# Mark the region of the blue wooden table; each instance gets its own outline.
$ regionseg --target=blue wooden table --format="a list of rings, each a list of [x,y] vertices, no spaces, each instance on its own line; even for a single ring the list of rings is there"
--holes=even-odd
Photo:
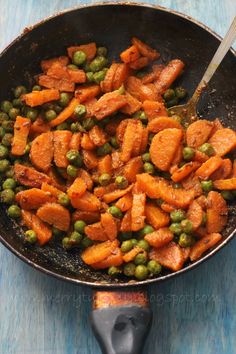
[[[34,270],[19,260],[0,244],[0,354],[99,354],[100,350],[92,334],[88,320],[91,303],[91,293],[89,289],[65,283],[49,277]],[[236,240],[234,240],[211,260],[197,269],[170,282],[150,287],[150,297],[154,315],[153,326],[144,353],[149,354],[236,354],[236,318],[235,314],[236,304],[236,287],[235,283],[236,265]],[[81,2],[74,0],[0,0],[0,50],[26,27],[47,16],[64,9],[75,6]],[[154,0],[148,2],[172,8],[187,14],[203,22],[223,36],[236,12],[236,5],[235,0]]]

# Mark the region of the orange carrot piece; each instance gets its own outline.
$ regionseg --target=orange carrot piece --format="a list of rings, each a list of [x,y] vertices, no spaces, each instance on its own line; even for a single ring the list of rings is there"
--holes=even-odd
[[[170,213],[175,210],[177,209],[173,206],[165,202],[162,202],[160,206],[162,210],[168,213]]]
[[[56,168],[52,167],[47,171],[47,175],[50,177],[51,181],[51,184],[58,189],[64,192],[66,191],[66,187],[64,181],[62,177],[56,170]],[[65,179],[67,177],[66,173],[65,175]]]
[[[131,231],[131,209],[129,209],[125,214],[121,222],[120,231],[123,232]]]
[[[186,139],[187,145],[191,147],[196,148],[200,146],[207,141],[212,131],[213,127],[213,123],[207,120],[201,120],[198,120],[188,126],[186,133]]]
[[[40,246],[42,246],[48,242],[52,237],[52,230],[39,218],[35,215],[28,211],[24,210],[22,210],[22,216],[24,224],[30,229],[34,229],[32,230],[36,233],[37,239],[38,243],[39,241]]]
[[[174,206],[181,208],[186,208],[191,202],[193,200],[195,195],[193,190],[177,189],[173,188],[166,180],[162,179],[160,179],[157,185],[159,196],[162,199],[166,202]]]
[[[85,227],[85,233],[87,237],[94,241],[106,241],[108,240],[108,236],[105,232],[105,230],[101,223],[102,222],[96,222],[95,224],[89,225]]]
[[[132,231],[137,231],[143,228],[144,227],[145,215],[146,193],[134,193],[133,195],[133,199],[131,211],[131,227]]]
[[[176,153],[173,160],[172,161],[171,165],[173,165],[170,168],[170,173],[172,174],[173,172],[177,170],[179,165],[182,160],[183,156],[183,144],[180,144],[178,148],[177,149]],[[171,170],[172,169],[174,168],[174,171]]]
[[[222,124],[218,118],[216,118],[213,122],[213,128],[211,134],[211,136],[215,134],[215,132],[219,130],[224,128]]]
[[[112,82],[112,89],[115,90],[119,89],[121,86],[126,80],[128,76],[129,70],[127,64],[121,63],[119,63],[117,68],[116,69]]]
[[[114,219],[110,213],[103,213],[105,214],[101,214],[101,225],[103,226],[105,234],[107,235],[108,239],[112,240],[116,239],[117,235],[117,225]]]
[[[192,222],[193,229],[195,230],[201,226],[203,218],[203,212],[202,208],[199,203],[195,200],[190,204],[187,214],[187,218]]]
[[[57,79],[61,79],[70,80],[72,81],[69,74],[67,67],[57,62],[53,64],[52,64],[50,68],[49,68],[47,72],[47,76],[49,76]]]
[[[117,151],[112,152],[111,156],[112,160],[112,168],[115,169],[122,168],[122,167],[124,164],[122,160],[121,159],[121,152],[116,150]]]
[[[123,141],[121,149],[121,159],[123,162],[127,162],[130,160],[135,139],[135,134],[136,123],[134,120],[130,120],[127,125],[127,126],[125,130]]]
[[[176,271],[180,270],[183,266],[185,261],[184,253],[179,245],[173,242],[171,242],[165,246],[161,248],[153,248],[149,254],[150,258],[155,260],[161,264],[163,266],[172,270],[172,271]]]
[[[126,82],[125,86],[127,91],[138,100],[141,102],[143,102],[146,100],[150,100],[155,101],[158,99],[158,95],[155,90],[151,87],[142,83],[141,80],[133,76],[129,76]],[[153,84],[148,84],[151,85]]]
[[[153,133],[157,133],[162,130],[169,128],[173,128],[182,129],[182,127],[180,123],[176,120],[172,118],[168,117],[162,117],[160,116],[149,121],[148,126],[147,124],[148,131],[152,132]]]
[[[223,159],[222,164],[211,176],[211,180],[215,181],[216,180],[222,179],[226,179],[226,178],[231,176],[232,172],[232,163],[230,159]]]
[[[33,165],[38,169],[44,172],[47,172],[51,165],[54,153],[53,138],[53,133],[51,132],[45,132],[36,137],[32,142],[30,152],[30,159]]]
[[[160,53],[159,53],[154,49],[149,46],[137,38],[135,37],[133,37],[132,40],[132,44],[137,47],[137,48],[141,55],[148,58],[152,61],[153,61],[160,57]]]
[[[77,83],[80,83],[81,84],[86,82],[87,78],[86,79],[86,74],[83,70],[77,69],[78,70],[68,69],[68,71],[70,79],[71,82],[79,84]]]
[[[156,76],[155,72],[151,71],[153,72],[150,72],[146,74],[141,78],[141,82],[144,84],[153,83],[153,82],[156,78]]]
[[[75,97],[80,101],[78,102],[82,103],[93,98],[94,98],[100,94],[101,90],[99,85],[93,84],[91,85],[90,85],[82,87],[83,86],[78,87],[76,91],[75,92]]]
[[[235,161],[234,159],[233,164],[232,177],[236,177],[236,159]]]
[[[110,267],[113,266],[119,267],[123,262],[122,253],[119,247],[117,247],[112,253],[112,254],[102,261],[95,263],[91,264],[94,269],[105,269]]]
[[[142,134],[142,139],[140,147],[140,152],[141,154],[145,152],[148,144],[148,132],[147,128],[143,127]]]
[[[33,168],[19,164],[18,163],[14,165],[14,172],[16,180],[22,184],[22,185],[31,187],[40,188],[43,182],[51,183],[51,178],[49,177],[45,174],[39,172]]]
[[[91,118],[93,114],[93,110],[95,105],[97,101],[97,98],[93,97],[95,98],[91,98],[87,100],[83,103],[86,108],[86,114],[85,118]]]
[[[78,209],[79,209],[82,211],[98,211],[100,208],[101,204],[98,198],[93,194],[87,191],[77,200]]]
[[[127,193],[127,194],[119,199],[115,204],[115,206],[119,208],[122,212],[124,212],[128,210],[132,207],[133,197],[131,193]]]
[[[19,116],[17,116],[14,125],[14,134],[12,144],[11,153],[16,156],[19,156],[24,155],[28,137],[30,129],[31,122],[30,119]]]
[[[67,52],[69,57],[72,58],[74,53],[77,51],[81,51],[85,53],[86,55],[87,60],[90,61],[95,57],[97,49],[95,41],[90,43],[77,46],[72,46],[67,48]]]
[[[55,89],[64,92],[74,92],[75,88],[75,84],[72,81],[64,79],[58,79],[45,75],[40,75],[38,78],[38,82],[40,86],[45,87],[49,89]]]
[[[137,246],[136,246],[128,252],[123,255],[123,261],[127,263],[132,261],[139,253],[146,253],[141,247]]]
[[[20,204],[21,208],[26,210],[37,209],[45,203],[55,201],[51,194],[44,191],[40,189],[34,188],[26,190],[20,192],[16,194],[16,201]]]
[[[53,127],[54,127],[62,123],[68,119],[72,116],[76,107],[78,106],[79,102],[77,98],[73,98],[70,102],[68,106],[60,113],[59,114],[55,119],[50,122],[50,126]]]
[[[158,79],[155,83],[156,88],[159,93],[162,94],[169,88],[176,79],[182,72],[185,65],[182,61],[178,59],[175,59],[170,61],[166,67],[162,70]]]
[[[115,184],[116,183],[112,183],[106,186],[101,186],[95,187],[93,192],[98,198],[102,198],[105,194],[115,191],[117,188]]]
[[[151,198],[155,199],[160,198],[159,187],[159,180],[156,178],[152,176],[147,173],[141,173],[143,174],[138,174],[136,177],[137,184],[139,189],[144,192],[145,192],[148,197]]]
[[[138,59],[140,56],[138,49],[136,46],[132,45],[132,46],[125,50],[120,54],[120,59],[125,63],[129,63],[134,61]]]
[[[76,210],[72,215],[72,219],[73,221],[82,220],[88,224],[95,223],[99,221],[100,219],[100,213],[96,211],[86,211]]]
[[[173,173],[171,177],[173,181],[177,183],[178,182],[182,180],[188,176],[200,166],[200,163],[196,162],[190,162],[188,163],[187,163],[178,169]]]
[[[170,228],[160,228],[159,230],[155,231],[144,236],[144,238],[151,246],[156,248],[160,248],[164,246],[173,240],[174,236],[172,232],[168,229]]]
[[[206,225],[208,233],[221,232],[222,230],[225,226],[227,222],[228,209],[227,206],[226,202],[219,192],[212,191],[208,193],[207,202],[207,221]]]
[[[69,229],[70,223],[70,214],[68,210],[64,207],[56,203],[46,203],[38,209],[37,214],[38,217],[43,221],[59,229],[59,230],[66,231]]]
[[[102,91],[102,92],[107,93],[112,91],[113,87],[113,81],[117,68],[119,67],[119,63],[112,63],[112,64],[108,70],[104,79],[100,84]]]
[[[93,151],[87,150],[82,150],[81,154],[82,152],[83,161],[88,170],[96,168],[98,164],[98,159],[96,155]]]
[[[147,66],[148,64],[149,66],[150,60],[146,57],[141,57],[139,58],[134,61],[130,63],[129,62],[129,67],[134,70],[139,70]]]
[[[133,133],[134,135],[134,140],[131,154],[132,156],[136,156],[140,155],[141,145],[142,145],[143,131],[143,126],[141,122],[142,121],[136,120],[135,123],[136,123],[136,127]]]
[[[236,133],[231,129],[227,128],[223,128],[215,132],[215,134],[210,138],[209,143],[212,145],[214,149],[216,154],[220,156],[224,156],[225,155],[234,149],[235,149],[236,145]]]
[[[136,98],[127,92],[126,91],[125,96],[127,102],[125,106],[121,108],[121,112],[128,115],[131,115],[138,111],[142,107],[142,103]]]
[[[43,182],[41,188],[41,190],[45,192],[51,196],[54,200],[55,201],[57,200],[59,195],[63,193],[62,191],[56,188],[56,187],[49,184],[45,182]]]
[[[79,131],[78,133],[74,133],[71,138],[69,146],[69,150],[75,150],[79,151],[80,150],[81,140],[81,134]]]
[[[236,188],[236,178],[234,177],[229,179],[225,179],[215,180],[214,182],[214,186],[216,189],[223,190],[235,190]]]
[[[110,203],[120,198],[126,194],[132,189],[133,185],[131,185],[125,189],[118,189],[111,192],[105,194],[103,197],[104,202],[109,204]]]
[[[167,117],[168,115],[168,114],[163,102],[152,101],[147,99],[147,100],[144,101],[142,106],[143,106],[144,111],[149,121],[151,121],[154,119],[161,117]],[[154,123],[153,123],[154,125],[156,124]],[[149,130],[149,125],[148,128]],[[169,119],[171,119],[170,117]]]
[[[46,72],[52,65],[56,63],[60,63],[61,65],[65,66],[69,64],[69,58],[66,56],[62,56],[54,58],[53,58],[41,61],[41,65],[42,71]]]
[[[202,152],[198,150],[195,150],[195,154],[193,158],[193,160],[201,163],[206,162],[209,158],[209,156]]]
[[[217,155],[210,158],[205,162],[197,169],[195,173],[200,179],[204,180],[208,179],[210,175],[214,172],[221,166],[223,161],[221,157]]]
[[[86,185],[88,190],[91,190],[93,187],[93,181],[91,176],[85,169],[79,168],[77,171],[77,177],[79,177],[84,181]]]
[[[188,177],[181,181],[181,183],[183,187],[186,191],[189,191],[193,192],[195,198],[196,197],[200,196],[204,193],[203,192],[199,178],[194,174],[196,173],[193,173],[188,176]]]
[[[49,123],[46,123],[43,118],[39,116],[31,125],[30,128],[30,135],[32,136],[36,136],[42,133],[44,133],[50,130],[50,126]]]
[[[101,176],[103,173],[107,173],[107,174],[111,175],[112,171],[112,165],[111,156],[109,155],[107,155],[103,157],[98,161],[98,171]]]
[[[72,185],[68,188],[67,192],[70,199],[71,203],[74,208],[78,208],[77,200],[84,194],[87,188],[87,186],[83,179],[79,177],[78,177],[73,181]]]
[[[136,175],[142,171],[143,165],[142,158],[139,156],[131,159],[127,162],[123,169],[123,174],[129,182],[135,182],[136,180]]]
[[[130,119],[132,118],[128,119],[124,119],[120,121],[117,127],[116,132],[116,138],[118,143],[121,144],[122,144],[124,137],[125,131],[127,127],[128,123],[132,123],[132,124],[134,123],[134,119]]]
[[[145,209],[146,218],[148,223],[152,225],[155,228],[153,229],[158,229],[164,227],[168,225],[170,220],[169,215],[162,210],[158,207],[152,203],[147,203]]]
[[[207,199],[205,195],[203,195],[199,196],[197,199],[196,197],[196,202],[200,205],[203,210],[206,210],[207,206]]]
[[[95,149],[95,146],[88,133],[83,133],[81,141],[81,148],[85,149],[86,150],[91,150]]]
[[[114,252],[114,251],[118,246],[118,242],[117,240],[111,241],[109,240],[104,242],[96,244],[87,248],[82,252],[81,257],[85,264],[91,265],[94,263],[100,262],[104,260]]]
[[[51,101],[58,100],[60,97],[59,90],[55,89],[51,88],[53,89],[47,89],[39,91],[34,91],[23,96],[23,99],[27,105],[32,107],[39,106],[43,104]]]
[[[91,140],[95,146],[100,146],[104,145],[107,141],[107,137],[103,130],[103,129],[96,125],[89,131],[89,136]]]
[[[65,130],[57,130],[53,132],[54,155],[54,161],[57,167],[63,168],[67,167],[69,163],[67,159],[66,155],[69,150],[70,141],[72,136],[72,132]]]
[[[121,108],[126,105],[127,102],[125,96],[120,94],[117,90],[112,92],[106,93],[100,98],[98,100],[95,105],[93,111],[93,115],[98,119],[96,120],[101,120],[106,117],[117,111]]]
[[[191,248],[190,254],[189,256],[191,260],[191,261],[195,261],[201,257],[203,253],[204,253],[209,249],[216,245],[222,238],[221,234],[217,233],[210,233],[202,238],[194,244]]]
[[[173,160],[176,151],[181,141],[183,134],[182,130],[174,128],[170,128],[161,131],[155,135],[151,142],[150,149],[150,154],[151,160],[157,168],[163,171],[168,171]],[[171,140],[171,145],[170,143]]]

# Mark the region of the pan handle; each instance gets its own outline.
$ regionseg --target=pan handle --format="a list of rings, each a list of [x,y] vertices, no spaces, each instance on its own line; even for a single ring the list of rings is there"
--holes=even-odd
[[[141,354],[151,323],[152,318],[152,314],[146,292],[142,291],[95,291],[93,298],[93,310],[91,316],[91,320],[92,328],[102,350],[103,354]]]

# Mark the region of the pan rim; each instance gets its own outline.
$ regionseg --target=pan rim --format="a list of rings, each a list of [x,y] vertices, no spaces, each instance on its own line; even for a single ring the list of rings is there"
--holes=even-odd
[[[79,285],[85,285],[93,288],[106,289],[116,289],[121,288],[123,289],[134,288],[164,281],[180,275],[193,269],[210,258],[234,238],[235,232],[234,231],[216,247],[203,257],[197,261],[176,272],[171,273],[157,278],[149,279],[142,281],[135,281],[123,283],[106,283],[86,281],[66,276],[53,271],[33,262],[7,242],[4,237],[0,234],[0,242],[14,254],[27,264],[43,273],[54,277],[55,278],[73,283]],[[110,1],[108,2],[100,2],[92,4],[84,4],[60,11],[47,17],[31,26],[28,27],[21,32],[14,40],[7,44],[0,54],[0,59],[6,52],[10,48],[19,41],[29,32],[49,21],[64,14],[87,8],[107,6],[128,6],[148,8],[173,14],[186,20],[194,24],[203,29],[220,41],[222,40],[222,37],[206,25],[190,16],[175,10],[169,9],[165,7],[157,5],[149,4],[142,2],[116,2]],[[230,51],[236,58],[236,52],[231,46]]]

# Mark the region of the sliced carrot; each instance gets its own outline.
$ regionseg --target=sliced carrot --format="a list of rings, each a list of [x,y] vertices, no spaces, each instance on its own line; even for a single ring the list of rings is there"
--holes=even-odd
[[[59,90],[57,89],[46,89],[44,90],[38,91],[34,91],[23,96],[23,99],[27,105],[32,107],[37,106],[39,106],[43,104],[51,101],[58,100],[60,97]]]
[[[218,118],[216,118],[213,122],[213,128],[211,134],[211,136],[215,134],[215,132],[219,130],[224,128],[222,124]]]
[[[208,179],[210,175],[214,172],[222,165],[223,161],[221,157],[217,155],[210,158],[205,162],[197,169],[195,173],[200,179],[204,180]]]
[[[173,173],[171,177],[174,182],[178,182],[182,180],[188,176],[200,166],[200,163],[196,162],[191,162],[187,163],[178,169]]]
[[[102,198],[105,194],[115,191],[117,188],[115,183],[112,183],[106,186],[101,186],[95,187],[93,192],[98,198]]]
[[[38,78],[38,82],[40,86],[45,87],[49,89],[55,89],[64,92],[74,92],[75,88],[75,85],[72,81],[64,79],[59,79],[53,78],[49,76],[45,75],[40,75]]]
[[[202,224],[203,216],[203,212],[202,208],[199,203],[195,200],[190,204],[187,214],[187,218],[192,222],[193,229],[196,230]]]
[[[132,40],[132,44],[137,47],[139,52],[140,52],[142,56],[146,57],[153,61],[160,57],[160,53],[159,53],[154,49],[149,46],[137,38],[135,37],[133,37]]]
[[[146,57],[141,57],[139,58],[134,61],[130,63],[129,62],[129,67],[134,70],[139,70],[147,66],[148,64],[149,66],[150,60]]]
[[[112,91],[113,89],[113,80],[117,69],[119,65],[119,63],[112,63],[110,67],[107,71],[106,75],[104,79],[100,84],[102,91],[102,92],[107,93]]]
[[[95,97],[100,94],[101,90],[99,85],[93,84],[92,85],[82,86],[78,87],[76,91],[75,92],[75,97],[80,101],[78,102],[82,103],[86,101]]]
[[[134,133],[133,131],[134,136],[134,140],[131,154],[132,156],[136,156],[140,155],[141,145],[142,145],[143,131],[143,126],[141,122],[142,121],[136,120],[135,123],[136,123],[136,127]]]
[[[180,144],[172,161],[172,163],[170,169],[170,173],[172,174],[171,168],[177,170],[179,165],[182,160],[183,156],[183,144]]]
[[[91,140],[95,146],[100,146],[104,145],[107,141],[107,137],[103,130],[103,129],[96,125],[89,131],[89,136]]]
[[[168,229],[170,228],[160,228],[159,230],[155,231],[144,236],[144,239],[152,246],[156,248],[159,248],[164,246],[174,239],[174,237],[173,233]]]
[[[216,245],[222,238],[221,234],[217,233],[210,233],[202,238],[198,241],[191,247],[190,256],[191,261],[194,261],[200,258],[202,255],[204,253],[209,249]]]
[[[79,133],[74,133],[71,138],[69,146],[69,150],[75,150],[79,151],[80,150],[81,140],[81,133],[77,132]]]
[[[125,132],[128,124],[129,123],[133,124],[134,120],[135,119],[128,118],[130,119],[125,119],[121,120],[117,127],[116,132],[116,138],[118,143],[121,144],[122,144],[124,137]]]
[[[234,159],[233,164],[232,177],[236,177],[236,159],[235,161]]]
[[[100,262],[94,263],[92,265],[93,268],[96,269],[104,269],[108,268],[112,266],[118,267],[118,266],[122,265],[123,262],[122,253],[119,247],[117,247],[112,253],[112,254],[107,257],[107,258]]]
[[[196,202],[200,205],[203,210],[206,210],[207,206],[207,199],[205,195],[203,195],[199,196],[196,200]]]
[[[95,105],[97,101],[97,98],[93,97],[95,98],[91,98],[87,100],[83,103],[86,108],[86,114],[85,118],[91,118],[93,114],[93,110]]]
[[[70,102],[68,106],[60,113],[59,114],[55,119],[50,122],[50,126],[53,127],[54,127],[62,123],[72,116],[76,107],[78,106],[79,102],[77,98],[73,98]]]
[[[105,234],[107,235],[108,239],[112,240],[116,239],[118,230],[117,229],[117,225],[114,219],[110,213],[103,213],[105,214],[101,214],[101,225],[103,226]]]
[[[85,53],[86,55],[87,60],[91,61],[95,56],[96,54],[97,49],[95,41],[90,43],[77,46],[72,46],[67,48],[67,52],[69,57],[72,58],[74,53],[77,51],[81,51]]]
[[[100,213],[96,211],[85,211],[77,210],[73,213],[72,218],[73,221],[82,220],[88,224],[95,223],[100,220]]]
[[[61,174],[60,176],[59,174],[55,167],[51,167],[47,172],[47,174],[50,178],[51,180],[51,184],[58,189],[64,192],[65,192],[66,188],[64,181]],[[65,175],[65,179],[67,177],[66,173]]]
[[[93,194],[87,191],[77,200],[78,209],[82,210],[83,211],[98,211],[100,208],[101,204],[98,198]]]
[[[236,188],[236,177],[234,177],[229,179],[225,179],[215,180],[214,182],[214,186],[216,189],[223,190],[235,190]]]
[[[121,112],[128,115],[131,115],[138,111],[142,107],[142,103],[136,98],[127,92],[126,91],[125,96],[127,102],[125,106],[121,108]]]
[[[147,128],[143,127],[142,134],[142,139],[140,147],[140,152],[141,154],[145,152],[148,144],[148,132]]]
[[[222,164],[211,176],[210,178],[214,181],[214,180],[225,179],[228,177],[230,177],[232,173],[232,163],[230,159],[223,159]]]
[[[121,167],[125,164],[124,163],[121,159],[121,152],[116,150],[117,151],[112,152],[111,156],[112,160],[112,168],[114,169],[123,168]]]
[[[132,120],[130,120],[127,125],[125,131],[121,149],[121,159],[123,162],[127,162],[130,160],[135,139],[135,134],[136,122]]]
[[[198,150],[195,150],[195,154],[193,158],[193,160],[201,163],[206,162],[209,158],[209,156],[202,152]]]
[[[105,194],[103,197],[104,202],[109,204],[110,203],[120,198],[126,194],[132,189],[133,185],[131,185],[125,189],[118,189],[111,192]]]
[[[87,237],[94,241],[105,241],[109,239],[107,233],[106,235],[105,230],[101,223],[102,222],[97,222],[91,225],[87,225],[85,228],[85,233]]]
[[[194,196],[197,197],[202,195],[203,193],[203,192],[199,178],[194,174],[196,173],[193,173],[188,176],[188,177],[181,181],[181,183],[183,187],[186,191],[190,191],[193,192]]]
[[[85,149],[86,150],[94,150],[95,148],[95,146],[88,133],[83,133],[81,141],[81,148]]]
[[[155,101],[158,99],[158,95],[157,94],[155,89],[155,91],[147,85],[144,85],[141,81],[141,80],[133,76],[129,76],[126,82],[125,86],[127,91],[138,100],[141,102],[145,101],[146,100],[151,100]]]
[[[139,156],[131,159],[127,162],[123,169],[123,174],[129,182],[135,182],[136,180],[136,175],[142,171],[143,165],[142,158]]]
[[[144,222],[146,217],[145,214],[146,194],[144,193],[134,193],[133,195],[133,199],[131,211],[131,227],[132,231],[137,231],[143,228],[144,226]]]
[[[85,264],[91,265],[94,263],[100,262],[104,260],[114,252],[118,245],[118,241],[117,240],[111,241],[110,240],[91,246],[87,248],[82,252],[81,257]]]
[[[176,151],[181,141],[183,134],[182,129],[170,128],[169,129],[165,129],[156,134],[153,138],[150,147],[150,154],[151,160],[157,168],[163,171],[168,171],[173,160]],[[170,143],[171,140],[171,145]]]
[[[21,208],[26,210],[37,209],[45,203],[55,201],[52,195],[51,194],[40,189],[34,188],[26,190],[20,192],[16,194],[16,201],[20,204]]]
[[[16,180],[22,185],[31,187],[40,188],[43,182],[45,182],[50,183],[51,181],[50,177],[49,177],[45,174],[39,172],[33,168],[19,164],[18,163],[14,165],[14,172]]]
[[[107,174],[111,175],[112,171],[112,165],[111,156],[109,155],[107,155],[103,157],[98,161],[98,171],[101,176],[103,173],[107,173]]]
[[[156,78],[156,75],[154,71],[153,71],[151,72],[150,72],[146,74],[141,78],[141,82],[144,84],[151,83],[153,83]]]
[[[42,133],[46,132],[50,130],[50,126],[49,123],[46,123],[43,118],[39,116],[31,125],[30,128],[30,135],[35,136],[36,136]]]
[[[19,156],[24,155],[28,137],[30,131],[30,127],[31,123],[30,119],[19,116],[17,116],[14,125],[14,134],[12,144],[11,153],[16,156]]]
[[[174,206],[181,208],[186,208],[191,202],[194,198],[195,194],[193,190],[177,189],[173,188],[166,180],[162,179],[160,179],[157,185],[158,192],[159,196],[159,198],[163,199],[164,201]]]
[[[38,209],[37,214],[38,217],[43,221],[51,225],[52,225],[58,229],[63,231],[67,231],[69,229],[70,223],[70,214],[68,210],[64,207],[56,203],[46,203]]]
[[[162,202],[160,206],[162,210],[168,213],[170,213],[175,210],[177,209],[173,206],[165,202]]]
[[[129,209],[125,214],[121,222],[120,231],[123,232],[131,231],[131,209]]]
[[[112,89],[115,90],[119,89],[124,82],[125,82],[127,78],[129,73],[129,69],[127,65],[128,64],[120,63],[119,63],[114,75],[112,82]]]
[[[176,79],[182,72],[185,65],[182,61],[178,59],[174,59],[169,62],[166,67],[162,70],[158,79],[155,83],[157,90],[160,94],[163,94],[172,84]]]
[[[54,198],[54,202],[55,201],[57,200],[59,195],[62,194],[62,191],[51,185],[45,182],[43,182],[41,188],[41,190],[47,193],[48,195],[49,193],[51,197]]]
[[[159,187],[159,180],[156,178],[152,176],[147,173],[141,173],[143,174],[138,174],[136,177],[137,184],[139,189],[144,192],[145,192],[148,197],[151,198],[155,199],[160,198]]]
[[[53,58],[45,60],[42,60],[41,63],[41,67],[44,72],[45,72],[55,63],[59,63],[64,66],[68,65],[69,63],[69,58],[66,56],[61,56],[59,57]]]
[[[70,199],[71,203],[74,208],[78,208],[77,200],[84,194],[87,188],[87,186],[83,179],[79,177],[78,177],[73,181],[72,185],[68,188],[67,192]]]
[[[155,229],[158,229],[164,227],[168,225],[170,220],[169,215],[162,210],[158,207],[152,203],[147,203],[145,209],[146,218],[148,223],[152,225]]]
[[[119,208],[122,212],[124,212],[128,210],[132,207],[133,197],[131,193],[127,193],[127,194],[119,199],[115,204],[115,206]]]
[[[88,170],[96,168],[98,164],[98,159],[96,155],[93,151],[86,150],[82,150],[81,154],[82,152],[83,161]]]
[[[144,101],[142,106],[143,106],[144,111],[149,121],[149,122],[157,118],[162,117],[167,117],[168,115],[168,114],[163,102],[152,101],[147,99],[147,100]],[[148,125],[148,130],[150,126],[151,125]],[[155,123],[152,124],[155,126]],[[171,119],[170,117],[169,119]]]
[[[36,137],[32,142],[30,152],[30,159],[33,165],[38,169],[42,171],[47,172],[51,165],[51,164],[54,154],[53,133],[51,132],[45,132]]]
[[[226,202],[219,192],[212,191],[208,193],[207,202],[207,221],[206,225],[208,233],[221,232],[222,230],[225,226],[227,222],[228,209],[227,206]]]
[[[76,84],[81,83],[79,84],[84,83],[85,83],[87,79],[86,77],[86,73],[82,70],[78,69],[76,70],[72,69],[68,69],[69,77],[70,77],[70,81],[74,82],[72,83],[78,83]]]
[[[57,167],[63,168],[67,167],[69,163],[67,158],[66,155],[69,150],[70,141],[72,136],[71,132],[67,130],[57,130],[53,132],[54,155],[54,161]]]
[[[233,150],[236,146],[236,133],[231,129],[227,128],[223,128],[215,132],[215,134],[210,138],[209,142],[213,147],[215,151],[216,155],[223,156]]]
[[[117,111],[124,106],[125,106],[127,102],[125,96],[120,94],[118,91],[114,91],[105,94],[99,99],[98,100],[95,105],[93,111],[93,115],[98,119],[96,120],[101,120],[108,116]]]
[[[31,213],[28,211],[22,210],[22,216],[24,223],[28,228],[33,229],[37,236],[37,241],[39,242],[40,246],[42,246],[48,242],[52,237],[52,230],[39,218],[35,215]]]
[[[129,63],[134,61],[140,57],[140,55],[137,47],[133,45],[132,46],[125,50],[120,54],[120,59],[125,63]]]
[[[140,247],[136,246],[128,252],[123,255],[123,261],[127,263],[132,261],[139,253],[145,253],[143,254],[147,253]]]
[[[169,128],[173,128],[182,129],[182,127],[180,123],[176,120],[172,118],[168,117],[162,117],[160,116],[149,121],[148,126],[147,124],[148,131],[152,132],[153,133],[157,133],[162,130]]]
[[[185,260],[184,254],[180,246],[173,242],[171,242],[165,246],[161,248],[153,248],[149,254],[150,258],[155,260],[161,264],[161,265],[174,271],[178,271],[179,270],[183,267]]]
[[[62,79],[69,80],[71,79],[68,71],[67,67],[61,64],[62,63],[55,62],[57,63],[53,63],[50,68],[49,68],[47,72],[47,76],[49,76],[58,79]]]
[[[198,120],[188,126],[186,133],[186,139],[187,145],[191,147],[196,148],[200,146],[207,141],[212,131],[213,127],[213,123],[207,120]]]

